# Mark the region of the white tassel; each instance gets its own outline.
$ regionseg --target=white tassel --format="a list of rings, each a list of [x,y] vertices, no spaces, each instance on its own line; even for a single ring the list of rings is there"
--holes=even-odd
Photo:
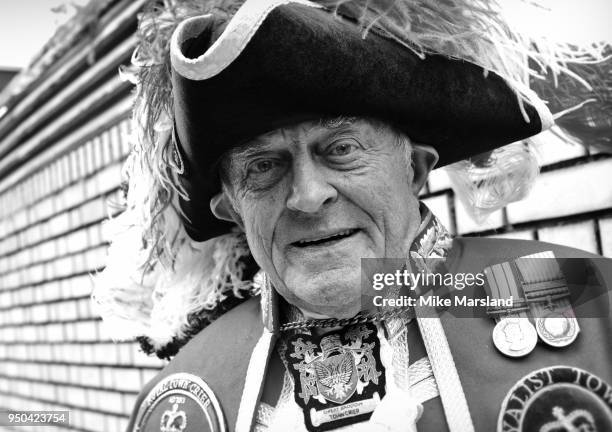
[[[421,416],[423,411],[423,406],[407,392],[388,392],[374,411],[368,423],[363,423],[363,431],[376,432],[417,432],[417,422]]]

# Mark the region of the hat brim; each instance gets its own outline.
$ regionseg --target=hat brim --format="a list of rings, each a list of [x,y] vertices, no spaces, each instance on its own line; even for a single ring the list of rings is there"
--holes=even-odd
[[[414,142],[431,145],[439,152],[441,166],[538,134],[552,123],[550,112],[537,97],[521,105],[516,91],[497,75],[469,62],[436,55],[428,55],[423,59],[399,42],[371,32],[365,39],[358,24],[308,2],[292,2],[273,0],[253,0],[245,3],[227,25],[213,15],[192,18],[180,24],[173,36],[171,49],[175,118],[175,136],[185,163],[184,185],[191,200],[181,202],[181,208],[190,220],[185,223],[188,233],[194,240],[204,240],[228,232],[229,224],[215,219],[208,202],[221,189],[214,165],[225,152],[269,131],[295,123],[301,119],[327,117],[341,115],[376,118],[392,124],[407,134]]]

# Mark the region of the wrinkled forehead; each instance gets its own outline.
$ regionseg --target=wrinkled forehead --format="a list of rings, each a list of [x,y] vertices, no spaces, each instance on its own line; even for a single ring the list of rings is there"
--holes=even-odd
[[[353,132],[357,134],[371,132],[380,132],[391,128],[384,123],[373,119],[343,116],[338,117],[326,118],[302,122],[292,125],[274,130],[256,137],[248,142],[229,151],[228,156],[236,159],[247,156],[253,153],[257,153],[268,148],[287,148],[300,143],[305,143],[323,138],[329,138],[342,133]]]
[[[226,152],[222,158],[219,164],[221,181],[227,185],[232,184],[232,175],[238,175],[237,168],[249,159],[268,151],[290,150],[292,148],[298,148],[304,144],[321,142],[325,140],[331,140],[347,134],[364,137],[374,134],[387,134],[394,130],[392,126],[380,120],[368,118],[345,116],[338,116],[305,121],[277,129],[258,136],[249,141]]]

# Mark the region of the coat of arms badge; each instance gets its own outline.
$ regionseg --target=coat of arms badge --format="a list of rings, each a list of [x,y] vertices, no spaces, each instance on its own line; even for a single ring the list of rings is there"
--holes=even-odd
[[[294,397],[299,406],[303,409],[306,427],[310,431],[325,431],[349,424],[369,419],[376,406],[385,393],[385,380],[384,369],[380,360],[380,351],[376,327],[371,324],[359,324],[340,331],[328,333],[320,337],[303,334],[297,334],[289,338],[284,356],[287,365],[295,383]]]

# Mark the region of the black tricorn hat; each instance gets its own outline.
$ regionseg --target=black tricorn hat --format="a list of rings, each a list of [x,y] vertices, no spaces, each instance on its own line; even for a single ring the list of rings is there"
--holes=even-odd
[[[228,232],[232,225],[214,218],[208,201],[221,190],[216,165],[223,153],[266,132],[304,120],[342,115],[376,118],[394,125],[417,143],[431,145],[439,152],[441,166],[538,134],[552,125],[552,115],[539,98],[525,89],[521,101],[517,91],[498,75],[470,62],[431,53],[423,58],[405,44],[371,31],[364,39],[363,28],[356,22],[308,1],[248,0],[228,22],[212,14],[187,19],[178,26],[171,40],[171,53],[175,125],[174,136],[185,167],[181,182],[190,199],[180,202],[187,232],[192,239],[202,241]]]

